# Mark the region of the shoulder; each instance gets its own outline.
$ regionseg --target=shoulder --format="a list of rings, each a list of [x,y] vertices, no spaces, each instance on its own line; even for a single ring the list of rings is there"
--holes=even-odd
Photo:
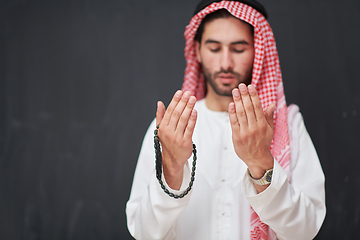
[[[292,104],[287,107],[287,113],[288,125],[291,126],[294,122],[294,120],[295,122],[297,117],[298,119],[300,115],[301,118],[301,115],[299,107],[295,104]]]
[[[312,144],[312,142],[308,132],[307,131],[304,122],[302,114],[301,114],[298,106],[294,104],[293,104],[289,106],[287,111],[288,115],[288,126],[289,132],[291,157],[292,161],[291,165],[295,166],[296,162],[296,161],[299,157],[299,155],[303,154],[302,151],[310,151],[312,150],[308,148],[314,148]]]
[[[296,134],[294,135],[298,135],[305,130],[305,127],[303,117],[298,106],[296,104],[292,104],[287,107],[287,117],[288,127],[290,136]]]

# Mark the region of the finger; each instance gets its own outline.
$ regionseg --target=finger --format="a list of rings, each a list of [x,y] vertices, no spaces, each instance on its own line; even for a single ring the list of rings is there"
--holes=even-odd
[[[192,113],[192,111],[194,107],[196,102],[196,98],[193,96],[191,96],[188,101],[180,117],[178,124],[176,128],[176,131],[178,131],[182,133],[184,133],[185,130],[188,123],[190,117]]]
[[[171,117],[172,114],[174,110],[181,98],[183,94],[181,90],[178,90],[174,95],[168,107],[165,112],[162,122],[163,127],[164,126],[167,126],[169,124]]]
[[[248,122],[249,127],[256,125],[256,119],[254,110],[253,103],[251,100],[248,90],[248,89],[245,84],[241,83],[240,85],[239,83],[239,88],[243,104],[247,119],[247,124]]]
[[[245,112],[239,89],[238,88],[234,88],[232,92],[234,103],[234,107],[237,119],[239,124],[240,124],[240,128],[244,128],[248,126],[246,113]]]
[[[253,110],[255,115],[256,120],[260,122],[263,121],[265,121],[264,111],[263,110],[259,97],[255,88],[253,85],[249,85],[248,87],[249,95],[250,95],[253,106]]]
[[[273,130],[274,127],[273,118],[275,109],[277,104],[273,103],[269,105],[265,111],[265,117],[268,123]]]
[[[186,106],[191,95],[192,94],[188,91],[186,91],[182,96],[179,102],[178,102],[171,115],[170,121],[168,126],[172,129],[175,130],[176,130],[179,120]]]
[[[164,116],[165,112],[165,107],[163,103],[164,102],[158,101],[157,104],[156,120],[156,126],[161,123],[162,120]]]
[[[229,111],[229,118],[232,130],[233,135],[240,132],[240,128],[238,120],[236,113],[234,101],[229,104],[228,113]]]
[[[192,137],[194,130],[197,118],[197,111],[194,109],[192,109],[190,117],[184,133],[184,138],[188,139],[192,139]]]

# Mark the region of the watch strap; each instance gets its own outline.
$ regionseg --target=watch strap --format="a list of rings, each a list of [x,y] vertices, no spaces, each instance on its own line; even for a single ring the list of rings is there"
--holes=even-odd
[[[249,170],[248,168],[248,173],[253,183],[257,184],[258,185],[266,185],[271,183],[272,177],[273,169],[271,169],[267,170],[263,176],[259,179],[254,179],[251,175]]]

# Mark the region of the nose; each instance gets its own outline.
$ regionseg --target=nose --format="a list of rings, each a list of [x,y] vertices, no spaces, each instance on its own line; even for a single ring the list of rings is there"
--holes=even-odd
[[[229,49],[228,48],[224,48],[221,55],[220,62],[221,70],[227,72],[233,69],[233,57]]]

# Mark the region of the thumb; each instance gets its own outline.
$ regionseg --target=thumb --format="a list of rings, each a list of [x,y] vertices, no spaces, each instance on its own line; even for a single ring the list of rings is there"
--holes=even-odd
[[[275,109],[277,104],[273,103],[269,105],[265,111],[265,117],[268,123],[273,130],[274,127],[273,118]]]
[[[158,101],[157,104],[156,120],[156,127],[161,122],[164,116],[165,112],[165,107],[162,101]]]

